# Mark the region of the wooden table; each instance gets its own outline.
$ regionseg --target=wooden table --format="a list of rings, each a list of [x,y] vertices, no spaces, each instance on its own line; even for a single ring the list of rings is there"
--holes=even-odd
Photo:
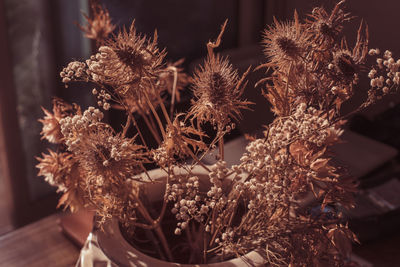
[[[60,230],[59,222],[60,214],[55,214],[41,220],[11,232],[0,237],[0,266],[15,267],[23,267],[27,266],[32,267],[55,267],[74,266],[79,256],[79,248],[72,243]]]

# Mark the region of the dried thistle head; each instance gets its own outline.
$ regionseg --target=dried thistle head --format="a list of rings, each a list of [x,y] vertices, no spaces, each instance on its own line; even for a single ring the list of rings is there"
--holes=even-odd
[[[359,71],[359,66],[355,60],[353,60],[353,56],[349,50],[340,50],[333,53],[333,63],[334,69],[338,75],[339,76],[343,78],[347,81],[353,81],[354,77]]]
[[[115,26],[111,21],[111,19],[108,10],[102,7],[98,2],[98,0],[90,0],[90,4],[91,12],[90,16],[86,14],[83,14],[87,21],[87,25],[85,26],[78,25],[87,38],[95,40],[97,45],[102,45],[105,41],[114,30]]]
[[[368,54],[368,27],[365,28],[365,35],[361,32],[363,28],[363,23],[361,23],[357,34],[357,40],[354,48],[350,50],[345,39],[342,40],[340,48],[333,49],[332,54],[332,58],[333,58],[330,69],[333,69],[338,77],[339,80],[342,79],[353,84],[357,83],[359,74],[362,69],[365,62]],[[338,83],[341,81],[336,81]]]
[[[60,121],[62,134],[64,135],[67,148],[75,157],[84,171],[86,176],[104,179],[124,180],[142,171],[141,164],[146,162],[145,154],[142,150],[142,146],[134,144],[134,139],[124,138],[119,134],[115,134],[113,129],[107,124],[100,122],[103,116],[99,110],[90,107],[81,115],[76,115],[73,117],[67,117]]]
[[[244,80],[250,69],[239,79],[238,75],[226,58],[216,55],[217,56],[207,58],[204,63],[204,66],[200,66],[195,72],[193,82],[193,91],[195,100],[189,112],[192,117],[202,123],[209,121],[214,125],[218,125],[221,129],[230,123],[230,117],[236,119],[240,118],[240,109],[247,109],[250,102],[246,101],[240,99],[247,83]]]
[[[260,82],[269,82],[265,95],[272,105],[272,109],[277,115],[282,116],[288,115],[292,107],[302,102],[315,108],[329,112],[333,108],[338,113],[343,102],[349,99],[353,94],[353,85],[357,83],[365,62],[368,46],[368,29],[361,23],[358,31],[356,45],[350,50],[344,37],[340,36],[342,24],[351,18],[340,8],[342,1],[335,6],[330,15],[322,7],[314,10],[314,21],[300,22],[295,12],[295,21],[287,24],[275,23],[274,31],[270,31],[271,37],[267,46],[270,54],[269,62],[261,66],[273,68],[272,77],[264,78]],[[287,32],[291,33],[293,43],[298,42],[296,49],[291,49],[292,53],[285,52],[276,40],[280,37],[288,35]],[[322,23],[329,24],[332,29],[335,38],[323,35],[318,28]],[[302,50],[302,53],[295,54],[294,52]],[[285,30],[285,27],[292,30]],[[295,34],[300,34],[294,38]]]
[[[40,162],[36,166],[39,170],[38,176],[43,176],[50,185],[58,187],[57,191],[66,192],[69,186],[72,169],[76,163],[76,162],[70,153],[57,153],[51,150],[50,149],[48,154],[43,153],[41,158],[37,157],[36,159]]]
[[[164,54],[159,52],[156,46],[156,38],[151,42],[144,37],[137,35],[136,30],[133,23],[129,31],[124,30],[113,40],[108,40],[107,45],[101,46],[98,53],[90,58],[87,63],[92,74],[92,78],[94,82],[100,82],[111,85],[119,92],[123,93],[125,88],[130,85],[138,84],[143,77],[152,78],[156,77],[156,73],[161,65]]]
[[[237,73],[227,59],[222,57],[218,54],[214,54],[214,49],[219,47],[224,32],[227,24],[227,19],[222,26],[219,34],[215,42],[210,41],[207,45],[208,55],[203,65],[195,70],[192,89],[195,97],[188,115],[192,117],[192,120],[197,119],[198,123],[210,122],[218,127],[218,132],[221,133],[231,120],[230,118],[238,119],[241,115],[240,110],[249,108],[247,106],[252,103],[240,99],[247,84],[245,79],[250,70],[250,66],[240,79]]]
[[[299,21],[296,11],[295,14],[295,21],[279,22],[274,17],[274,25],[265,30],[262,42],[264,46],[264,53],[269,60],[268,66],[276,67],[280,70],[288,70],[289,65],[300,62],[302,57],[304,57],[310,47],[309,41],[311,37],[310,33],[305,28]]]
[[[309,14],[310,20],[306,20],[306,26],[312,30],[313,30],[315,42],[322,45],[331,44],[336,41],[339,35],[342,31],[344,22],[351,20],[352,18],[349,13],[347,13],[341,8],[346,1],[339,1],[336,5],[329,14],[323,7],[317,7],[313,9],[311,14]]]
[[[163,66],[163,60],[165,56],[165,50],[160,51],[157,45],[157,33],[152,40],[138,34],[133,21],[129,30],[124,29],[115,37],[107,40],[106,44],[99,48],[99,52],[86,61],[88,68],[88,72],[90,76],[90,80],[96,83],[105,84],[112,87],[115,92],[120,98],[124,105],[128,105],[129,109],[135,109],[135,104],[143,108],[146,101],[144,95],[147,94],[149,98],[155,98],[154,95],[159,93],[155,85],[159,74]]]
[[[38,120],[44,125],[41,132],[42,138],[40,139],[47,139],[50,143],[59,144],[63,142],[63,137],[60,126],[59,122],[62,118],[73,115],[80,112],[80,108],[76,105],[71,105],[62,100],[58,98],[54,98],[52,102],[53,104],[53,114],[49,111],[42,107],[42,109],[45,114],[44,118]]]
[[[118,34],[114,40],[110,40],[107,44],[113,51],[125,70],[129,70],[133,73],[137,73],[138,76],[154,77],[159,67],[160,67],[165,56],[165,51],[160,51],[157,45],[157,33],[154,34],[153,40],[147,39],[146,36],[142,36],[136,32],[136,29],[133,21],[128,33],[125,29]]]
[[[63,206],[71,210],[71,212],[76,212],[85,206],[84,195],[85,197],[84,189],[85,187],[82,183],[82,178],[78,162],[77,161],[72,154],[67,152],[59,153],[49,150],[49,154],[42,153],[42,157],[35,158],[40,162],[36,166],[39,170],[38,175],[45,177],[45,180],[51,185],[57,187],[57,192],[63,192],[63,194],[59,201],[58,206]]]
[[[142,146],[135,144],[135,138],[128,138],[124,137],[120,134],[115,134],[114,130],[107,124],[101,122],[103,115],[99,110],[90,106],[83,114],[65,118],[60,121],[61,126],[61,130],[65,138],[65,142],[68,151],[72,154],[78,165],[80,172],[80,178],[77,189],[66,195],[66,200],[76,197],[75,193],[79,189],[78,195],[83,199],[82,201],[85,205],[96,209],[103,223],[105,219],[115,216],[119,218],[132,215],[127,213],[129,209],[125,209],[126,201],[128,201],[129,194],[136,190],[141,181],[133,181],[134,177],[144,170],[143,164],[148,163],[147,155]]]

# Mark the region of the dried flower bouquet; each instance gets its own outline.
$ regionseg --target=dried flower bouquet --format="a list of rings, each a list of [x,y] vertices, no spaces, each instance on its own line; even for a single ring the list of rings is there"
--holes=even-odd
[[[208,55],[203,64],[197,68],[192,78],[183,72],[180,63],[164,63],[166,52],[157,48],[157,34],[151,39],[138,33],[133,22],[129,30],[123,29],[116,35],[111,34],[115,27],[111,22],[108,12],[98,5],[92,4],[92,17],[87,17],[88,25],[81,27],[87,37],[96,41],[99,50],[87,60],[71,62],[60,74],[65,85],[77,81],[90,83],[99,108],[91,107],[84,111],[77,105],[54,99],[52,112],[44,109],[42,138],[60,146],[57,151],[50,150],[39,158],[39,174],[64,194],[59,203],[75,211],[81,208],[95,209],[100,224],[112,218],[118,219],[128,238],[134,239],[138,231],[151,231],[162,248],[158,257],[171,261],[184,261],[188,263],[208,263],[217,257],[221,261],[255,250],[261,251],[267,263],[276,266],[343,266],[349,262],[351,243],[358,240],[347,226],[341,210],[354,207],[353,194],[356,190],[356,183],[343,169],[332,162],[330,147],[339,141],[345,117],[339,114],[342,103],[351,98],[361,74],[367,72],[371,82],[368,97],[353,113],[371,104],[398,87],[400,80],[400,61],[394,59],[388,50],[380,58],[378,49],[368,50],[368,28],[361,22],[354,47],[350,48],[342,34],[343,24],[352,18],[343,8],[344,1],[340,1],[330,12],[318,7],[302,22],[295,11],[293,21],[281,22],[277,21],[264,32],[263,43],[268,62],[256,68],[266,68],[269,74],[260,83],[276,117],[260,138],[251,138],[239,164],[229,167],[224,161],[224,138],[235,126],[233,120],[238,120],[242,109],[248,109],[251,103],[241,98],[250,68],[241,77],[227,59],[214,52],[220,44],[227,22],[223,26],[216,40],[207,44]],[[142,185],[160,183],[145,175],[149,166],[156,166],[166,173],[165,191],[161,205],[149,206]],[[190,111],[174,114],[175,102],[180,100],[180,93],[190,82],[194,97]],[[112,108],[124,110],[127,122],[118,130],[103,121],[103,113]],[[155,149],[146,144],[147,137],[137,123],[139,115],[158,145]],[[211,167],[202,163],[201,159],[215,148],[218,152],[217,163]],[[191,173],[194,166],[200,166],[208,173],[206,189],[201,188],[202,178]],[[207,139],[202,127],[207,123],[215,127],[215,136]],[[174,230],[163,227],[164,219],[169,216],[174,219]],[[181,253],[175,253],[177,246],[188,251],[186,258],[180,258]],[[367,65],[367,56],[377,57],[376,64]],[[176,175],[177,167],[187,170],[188,175]],[[305,205],[311,194],[315,206]],[[171,233],[181,237],[172,242]]]

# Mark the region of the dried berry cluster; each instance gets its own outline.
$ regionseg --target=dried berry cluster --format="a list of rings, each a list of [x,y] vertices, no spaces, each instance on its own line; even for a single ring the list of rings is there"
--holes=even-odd
[[[275,23],[265,30],[263,38],[264,51],[268,61],[257,68],[268,68],[269,72],[260,82],[276,116],[261,138],[252,138],[238,164],[230,167],[224,161],[224,136],[234,128],[234,120],[240,119],[241,109],[247,109],[251,103],[241,98],[250,68],[241,77],[227,60],[214,51],[220,44],[226,23],[222,27],[216,40],[207,44],[208,56],[191,78],[178,67],[182,62],[164,63],[166,52],[157,48],[157,34],[151,39],[137,33],[134,22],[129,30],[122,29],[118,35],[109,35],[115,27],[111,22],[108,12],[97,5],[93,5],[93,17],[88,18],[88,25],[82,28],[88,37],[96,40],[99,50],[86,61],[70,63],[60,74],[65,84],[82,80],[93,85],[92,92],[100,109],[90,107],[83,112],[77,105],[69,105],[58,99],[53,101],[53,112],[45,110],[42,135],[48,141],[59,145],[58,152],[50,151],[39,159],[39,174],[65,194],[59,202],[75,210],[85,207],[96,211],[101,222],[116,217],[132,236],[139,227],[153,232],[162,246],[160,258],[172,261],[177,257],[172,248],[178,246],[189,250],[187,263],[205,263],[241,255],[257,249],[269,264],[279,266],[342,266],[348,263],[352,242],[357,240],[345,223],[341,210],[353,207],[353,194],[356,189],[355,181],[331,161],[330,147],[340,139],[344,117],[339,113],[342,103],[351,98],[362,72],[368,69],[366,62],[368,56],[379,56],[379,49],[368,50],[368,31],[361,22],[354,47],[350,48],[342,34],[344,23],[352,18],[343,9],[342,0],[329,12],[322,8],[315,8],[305,21],[301,21],[295,12],[293,21]],[[367,100],[354,111],[358,111],[397,88],[400,82],[400,62],[395,60],[387,50],[369,70],[368,77],[372,80]],[[166,181],[163,202],[158,211],[148,206],[145,185],[156,183],[146,169],[150,164],[158,166],[165,173]],[[103,112],[111,108],[123,110],[126,114],[126,123],[121,129],[115,130],[103,120]],[[180,93],[190,82],[193,93],[192,108],[186,113],[173,114],[175,102],[180,100]],[[166,239],[163,224],[166,213],[170,213],[175,220],[174,234],[185,238],[181,244],[172,244]],[[139,115],[159,147],[153,148],[148,146],[137,121]],[[204,165],[201,160],[206,154],[218,149],[217,163],[212,166]],[[208,123],[214,126],[216,133],[208,143],[202,127]],[[206,172],[206,176],[197,175],[194,170],[199,168]],[[192,163],[185,163],[189,157]],[[127,137],[128,133],[136,137]]]

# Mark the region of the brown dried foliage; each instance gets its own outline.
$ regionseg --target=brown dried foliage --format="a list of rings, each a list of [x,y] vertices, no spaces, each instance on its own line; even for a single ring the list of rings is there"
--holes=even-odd
[[[219,54],[214,55],[214,49],[220,45],[222,35],[224,32],[227,22],[222,26],[220,34],[215,42],[209,42],[207,46],[208,50],[208,58],[204,61],[204,65],[199,67],[194,73],[193,86],[193,91],[195,99],[188,115],[202,123],[208,121],[217,126],[220,132],[230,121],[230,116],[236,120],[240,119],[240,109],[247,109],[251,102],[240,99],[247,84],[245,79],[249,72],[250,68],[240,78],[227,59],[222,58]]]
[[[83,26],[82,25],[78,25],[81,30],[85,35],[86,37],[95,41],[97,46],[101,46],[105,42],[109,36],[114,30],[116,26],[112,22],[108,11],[99,4],[98,0],[90,0],[90,15],[84,14],[83,15],[87,21],[87,25]]]
[[[103,112],[90,106],[83,114],[78,108],[55,100],[52,113],[44,109],[42,137],[60,145],[60,152],[50,152],[39,158],[39,174],[65,194],[59,202],[74,210],[82,206],[95,209],[101,221],[116,217],[134,236],[137,227],[152,231],[156,239],[155,245],[161,244],[160,257],[171,261],[183,255],[173,253],[173,246],[188,247],[186,263],[206,263],[217,258],[222,260],[245,254],[256,249],[262,253],[266,263],[272,266],[344,266],[350,255],[352,243],[358,240],[348,228],[342,213],[337,207],[348,209],[353,207],[357,184],[342,167],[334,163],[331,146],[340,141],[345,117],[339,113],[343,103],[351,98],[359,78],[366,66],[366,56],[379,54],[378,50],[368,51],[368,28],[361,22],[354,47],[350,48],[342,34],[344,23],[353,18],[342,9],[345,1],[341,1],[329,12],[321,7],[315,8],[304,22],[294,12],[294,20],[286,22],[274,20],[274,24],[264,31],[263,46],[268,62],[256,68],[267,68],[271,73],[258,83],[264,85],[264,93],[277,117],[266,129],[262,138],[251,137],[239,164],[229,167],[224,160],[224,136],[233,129],[233,120],[241,119],[241,109],[247,109],[251,102],[241,99],[250,67],[241,77],[226,58],[213,51],[219,48],[226,25],[225,21],[216,40],[207,44],[207,59],[195,71],[193,78],[183,72],[180,61],[173,63],[163,63],[166,52],[157,47],[157,34],[151,39],[137,33],[134,24],[105,40],[96,25],[104,25],[111,30],[108,13],[95,5],[94,16],[84,30],[101,44],[99,51],[84,62],[71,62],[60,74],[64,83],[83,81],[96,85],[93,92],[101,109],[107,110],[111,107],[125,110],[127,118],[119,133],[103,121]],[[390,92],[400,84],[400,62],[393,59],[390,50],[370,70],[371,85],[366,102],[352,112],[356,112]],[[164,170],[167,179],[161,208],[155,212],[143,203],[147,203],[142,185],[153,182],[146,169],[148,162]],[[163,220],[167,212],[176,219],[175,235],[185,233],[186,240],[179,244],[170,244],[164,235]],[[181,100],[180,92],[191,81],[194,97],[190,111],[174,114],[175,101]],[[147,146],[145,138],[136,121],[137,115],[142,116],[147,128],[159,145],[155,150]],[[200,160],[216,148],[217,143],[219,147],[216,165],[206,166]],[[214,124],[217,134],[208,142],[201,126],[207,123]],[[203,168],[208,175],[203,182],[194,172],[194,168]],[[191,158],[193,164],[182,164],[186,158]],[[188,174],[177,174],[178,166]]]

